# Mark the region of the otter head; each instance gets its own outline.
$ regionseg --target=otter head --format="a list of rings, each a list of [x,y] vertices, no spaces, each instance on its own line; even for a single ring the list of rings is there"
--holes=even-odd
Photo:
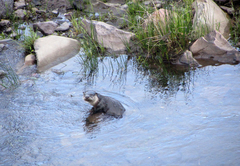
[[[87,91],[83,92],[83,99],[87,102],[93,106],[96,106],[98,104],[99,100],[97,93],[94,91]]]

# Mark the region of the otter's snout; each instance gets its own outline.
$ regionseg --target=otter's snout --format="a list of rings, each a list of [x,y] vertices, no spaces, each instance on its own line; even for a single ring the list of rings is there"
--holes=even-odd
[[[87,92],[83,92],[83,100],[84,100],[90,104],[94,106],[98,103],[99,100],[96,92],[94,91],[85,91]]]

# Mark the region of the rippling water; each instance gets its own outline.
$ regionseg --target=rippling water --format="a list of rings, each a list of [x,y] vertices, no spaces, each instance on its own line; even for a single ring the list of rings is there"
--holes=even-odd
[[[135,61],[124,55],[117,59],[107,58],[100,62],[96,71],[92,71],[82,66],[81,59],[76,57],[41,74],[28,77],[21,77],[21,86],[10,92],[0,92],[0,165],[6,165],[111,165],[234,165],[240,165],[240,65],[232,65],[209,66],[192,70],[172,69],[166,72],[160,69],[147,70],[137,65]],[[91,106],[82,100],[82,92],[87,89],[93,89],[104,95],[111,96],[122,102],[126,110],[123,119],[113,119],[109,118],[92,125],[86,125],[86,119]]]

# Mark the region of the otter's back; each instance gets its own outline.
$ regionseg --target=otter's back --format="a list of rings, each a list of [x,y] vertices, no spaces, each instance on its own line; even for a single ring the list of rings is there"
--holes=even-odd
[[[106,104],[105,106],[107,107],[104,107],[108,109],[105,110],[107,114],[119,117],[123,116],[122,115],[125,111],[125,109],[119,101],[113,98],[106,96],[102,96],[102,100],[104,101],[100,101]]]

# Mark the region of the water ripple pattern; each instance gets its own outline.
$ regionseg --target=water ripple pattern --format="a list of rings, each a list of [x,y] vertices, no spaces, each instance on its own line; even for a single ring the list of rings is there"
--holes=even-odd
[[[79,57],[73,58],[41,74],[36,78],[31,77],[21,78],[22,85],[13,91],[0,93],[0,165],[68,165],[72,166],[79,165],[96,165],[100,166],[111,165],[229,165],[239,165],[240,161],[240,111],[240,65],[207,66],[193,70],[183,70],[175,68],[166,72],[159,68],[145,69],[133,58],[124,55],[117,58],[98,58],[98,65],[94,72],[84,66]],[[95,90],[101,94],[110,96],[120,101],[126,109],[123,118],[118,119],[112,118],[107,118],[89,126],[86,125],[86,119],[92,106],[82,100],[82,92],[87,89]]]

